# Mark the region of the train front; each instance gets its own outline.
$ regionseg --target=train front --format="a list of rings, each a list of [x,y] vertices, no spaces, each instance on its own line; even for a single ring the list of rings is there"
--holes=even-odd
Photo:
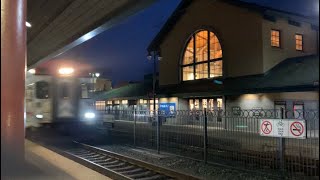
[[[93,81],[92,77],[87,76],[79,75],[79,73],[75,74],[73,68],[59,68],[59,75],[55,79],[55,84],[54,108],[54,119],[56,122],[61,124],[74,123],[87,126],[92,126],[96,125],[97,119],[97,115],[96,111],[94,107],[94,101],[91,99],[90,94],[91,87],[93,87]]]

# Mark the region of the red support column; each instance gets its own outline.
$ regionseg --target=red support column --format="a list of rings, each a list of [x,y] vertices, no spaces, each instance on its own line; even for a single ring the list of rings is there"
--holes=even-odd
[[[24,161],[24,98],[26,62],[26,27],[25,23],[26,19],[26,0],[1,0],[1,174],[6,173],[9,168],[14,171],[19,171],[16,169],[12,169]]]

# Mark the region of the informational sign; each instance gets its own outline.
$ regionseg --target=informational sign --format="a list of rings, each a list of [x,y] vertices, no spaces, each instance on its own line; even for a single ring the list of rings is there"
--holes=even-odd
[[[279,137],[288,138],[292,138],[305,139],[306,137],[306,127],[305,120],[289,119],[260,119],[260,127],[259,132],[261,136]]]
[[[166,117],[171,116],[175,116],[176,106],[176,104],[174,103],[160,103],[159,106],[159,110],[161,114],[161,115],[165,115]]]
[[[241,108],[237,106],[233,107],[232,108],[232,112],[234,116],[240,116],[241,114]]]

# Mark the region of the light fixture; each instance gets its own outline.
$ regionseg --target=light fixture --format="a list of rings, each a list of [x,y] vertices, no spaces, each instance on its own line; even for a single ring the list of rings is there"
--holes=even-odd
[[[61,68],[58,70],[59,74],[64,75],[71,75],[74,71],[74,69],[73,68],[65,67],[63,68]]]
[[[100,73],[95,73],[95,76],[98,77],[100,76]]]
[[[152,59],[152,56],[150,52],[148,52],[147,59],[150,60]]]
[[[36,70],[35,69],[31,69],[27,71],[30,73],[33,74],[37,73],[36,72]]]
[[[31,28],[32,26],[29,22],[25,21],[27,22],[25,23],[28,28]]]
[[[158,51],[158,60],[160,61],[162,58],[161,53],[162,52]]]

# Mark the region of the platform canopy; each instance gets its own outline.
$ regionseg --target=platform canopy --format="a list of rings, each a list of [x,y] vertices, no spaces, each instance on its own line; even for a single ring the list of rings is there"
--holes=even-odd
[[[28,68],[30,68],[41,62],[51,59],[60,54],[86,41],[117,24],[129,16],[148,6],[156,0],[27,0],[27,21],[32,25],[27,31],[27,62]]]

